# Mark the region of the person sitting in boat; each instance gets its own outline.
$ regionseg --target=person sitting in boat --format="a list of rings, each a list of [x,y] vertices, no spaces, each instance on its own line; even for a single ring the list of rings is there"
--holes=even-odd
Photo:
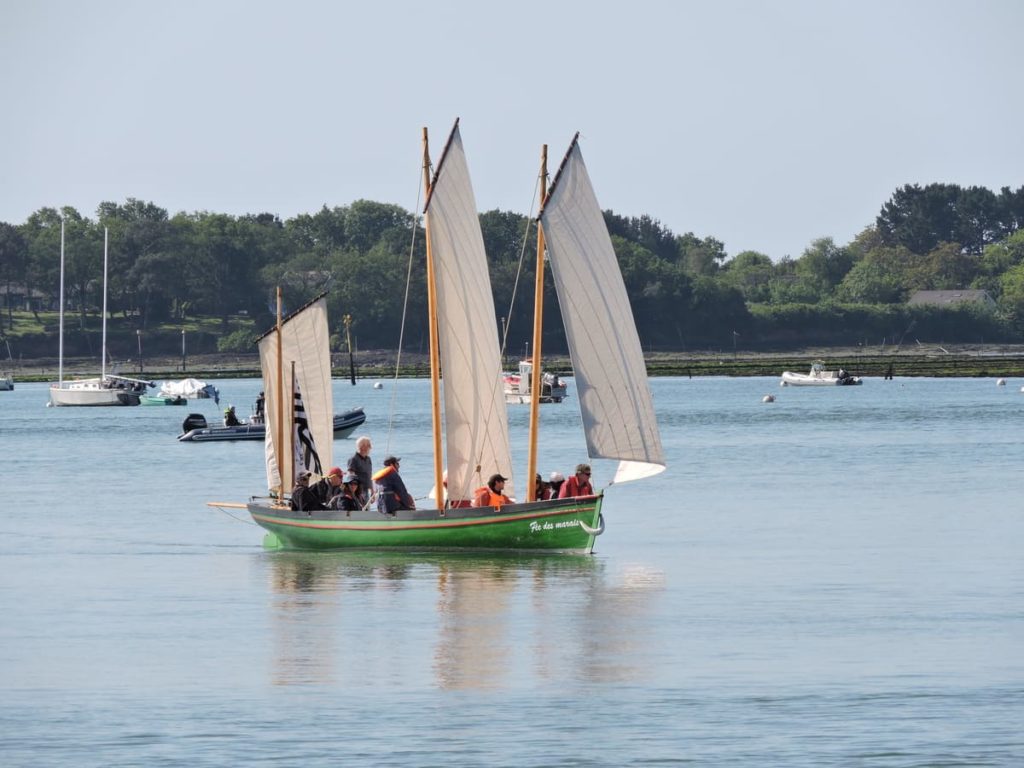
[[[511,503],[511,499],[503,493],[504,486],[507,479],[500,474],[494,474],[489,479],[486,486],[482,487],[475,492],[474,497],[473,506],[478,507],[492,507],[499,508],[505,504]]]
[[[560,489],[559,494],[559,498],[568,498],[595,495],[590,481],[591,475],[591,468],[589,464],[581,463],[576,466],[575,474],[567,479]]]
[[[362,507],[366,507],[372,487],[373,472],[372,467],[372,460],[369,455],[372,447],[372,443],[369,437],[364,435],[356,439],[356,452],[349,459],[347,465],[348,472],[355,475],[359,481],[359,492],[358,497]]]
[[[535,478],[534,500],[549,500],[552,496],[552,492],[551,485],[542,479],[542,476],[538,473]]]
[[[550,498],[558,498],[560,490],[565,481],[565,477],[560,472],[554,471],[549,475]]]
[[[312,486],[310,490],[315,507],[307,507],[307,509],[329,509],[333,498],[341,493],[343,474],[339,467],[332,467],[328,474]]]
[[[295,485],[291,493],[290,506],[292,510],[303,511],[307,511],[317,508],[316,503],[316,498],[312,495],[312,490],[309,486],[310,472],[306,470],[301,470],[297,473]]]
[[[384,468],[373,475],[377,497],[378,510],[383,514],[392,515],[401,509],[415,510],[415,503],[399,474],[400,458],[393,456],[387,456],[384,461]]]
[[[330,508],[343,510],[349,512],[361,510],[363,506],[359,499],[360,482],[358,477],[351,472],[345,475],[341,488],[341,492],[332,498],[330,504]]]
[[[224,412],[224,427],[232,427],[241,425],[241,421],[236,416],[234,405],[230,405]]]

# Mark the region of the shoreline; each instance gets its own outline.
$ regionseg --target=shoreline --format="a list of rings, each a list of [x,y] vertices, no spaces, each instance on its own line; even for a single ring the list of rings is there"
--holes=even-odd
[[[778,376],[785,370],[806,372],[814,361],[823,360],[829,369],[842,368],[854,375],[872,377],[892,376],[915,377],[1024,377],[1024,345],[935,345],[915,344],[885,348],[812,348],[790,351],[756,352],[745,351],[689,352],[656,352],[645,355],[649,376]],[[258,354],[225,353],[188,356],[184,359],[163,357],[140,361],[128,360],[108,368],[108,373],[153,380],[179,379],[189,377],[214,380],[224,378],[260,378]],[[398,353],[389,349],[353,353],[356,378],[429,377],[429,362],[423,353]],[[10,367],[0,365],[0,370],[11,370],[17,382],[54,382],[58,376],[58,361],[53,358],[22,361]],[[99,361],[93,358],[74,358],[63,361],[65,378],[99,376]],[[573,373],[567,356],[545,357],[544,370],[568,376]],[[333,378],[349,378],[348,354],[336,353],[332,355]],[[504,370],[514,370],[519,359],[506,357]]]

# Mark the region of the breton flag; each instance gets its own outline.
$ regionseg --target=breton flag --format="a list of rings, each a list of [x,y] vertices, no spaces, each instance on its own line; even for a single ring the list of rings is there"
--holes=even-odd
[[[319,476],[323,474],[321,461],[314,442],[303,403],[298,380],[293,377],[294,409],[294,436],[293,443],[296,474],[300,469],[305,469]]]

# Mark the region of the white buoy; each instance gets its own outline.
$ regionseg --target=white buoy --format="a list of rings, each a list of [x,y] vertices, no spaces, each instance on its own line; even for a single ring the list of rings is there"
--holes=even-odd
[[[770,394],[763,396],[762,401],[764,403],[770,403],[775,401],[775,396]]]
[[[1001,378],[997,380],[996,385],[999,386],[1005,386],[1006,382],[1006,380]]]
[[[787,386],[787,382],[784,380],[783,380],[779,382],[780,387],[785,387]]]
[[[374,389],[382,389],[384,385],[380,382],[375,382],[373,386]]]

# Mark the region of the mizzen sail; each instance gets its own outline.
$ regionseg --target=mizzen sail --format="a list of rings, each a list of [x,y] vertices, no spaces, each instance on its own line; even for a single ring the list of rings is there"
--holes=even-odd
[[[572,362],[589,455],[593,458],[620,460],[614,483],[637,479],[663,471],[665,461],[640,343],[630,304],[608,231],[576,139],[574,139],[550,190],[540,216]]]
[[[485,251],[476,204],[457,122],[436,168],[426,209],[437,291],[437,317],[443,391],[448,498],[454,500],[466,499],[495,472],[512,478],[511,457],[496,318]],[[505,492],[511,495],[511,482],[507,483]]]

